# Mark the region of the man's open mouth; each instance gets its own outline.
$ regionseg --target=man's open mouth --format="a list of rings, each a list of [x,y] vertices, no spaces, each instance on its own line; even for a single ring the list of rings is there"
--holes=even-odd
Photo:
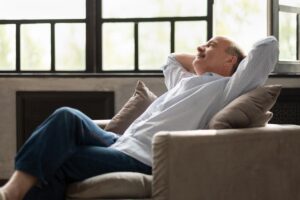
[[[205,55],[203,54],[197,54],[197,58],[205,58]]]

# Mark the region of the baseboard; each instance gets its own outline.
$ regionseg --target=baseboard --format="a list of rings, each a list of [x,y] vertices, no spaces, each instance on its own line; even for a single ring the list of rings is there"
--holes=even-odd
[[[2,186],[9,180],[6,179],[0,179],[0,186]]]

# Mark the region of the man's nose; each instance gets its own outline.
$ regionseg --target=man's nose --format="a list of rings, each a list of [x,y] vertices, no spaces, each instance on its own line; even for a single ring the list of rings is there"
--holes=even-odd
[[[197,51],[202,52],[206,49],[205,48],[203,45],[201,45],[197,47]]]

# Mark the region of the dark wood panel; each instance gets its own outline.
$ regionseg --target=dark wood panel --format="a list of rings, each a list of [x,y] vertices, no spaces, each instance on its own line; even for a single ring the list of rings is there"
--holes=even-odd
[[[286,124],[295,124],[300,125],[300,88],[283,88],[280,95],[277,100],[276,104],[274,106],[271,110],[273,113],[273,117],[270,121],[269,123]]]
[[[114,114],[114,92],[109,91],[93,92],[86,92],[76,91],[78,92],[60,91],[17,91],[16,95],[17,109],[17,150],[23,144],[37,126],[43,122],[46,118],[58,108],[65,106],[74,108],[78,109],[93,119],[107,119],[111,118]]]

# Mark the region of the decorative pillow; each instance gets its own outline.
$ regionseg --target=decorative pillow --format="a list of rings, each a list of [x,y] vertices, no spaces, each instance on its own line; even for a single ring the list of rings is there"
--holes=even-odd
[[[237,128],[260,127],[265,126],[268,121],[272,118],[273,114],[269,111],[275,103],[280,93],[281,89],[281,85],[270,85],[266,86],[258,87],[257,88],[249,92],[242,95],[234,100],[213,116],[209,123],[209,129],[222,129]]]
[[[128,199],[150,199],[151,195],[151,190],[152,176],[136,172],[112,172],[92,177],[79,182],[76,182],[69,185],[67,189],[67,199],[114,199],[124,199],[125,196],[127,200]]]
[[[136,85],[135,91],[133,95],[120,110],[111,120],[107,125],[106,124],[105,130],[113,132],[119,134],[123,134],[125,131],[135,119],[139,117],[148,107],[157,97],[154,93],[150,91],[148,87],[142,81],[138,81]]]

